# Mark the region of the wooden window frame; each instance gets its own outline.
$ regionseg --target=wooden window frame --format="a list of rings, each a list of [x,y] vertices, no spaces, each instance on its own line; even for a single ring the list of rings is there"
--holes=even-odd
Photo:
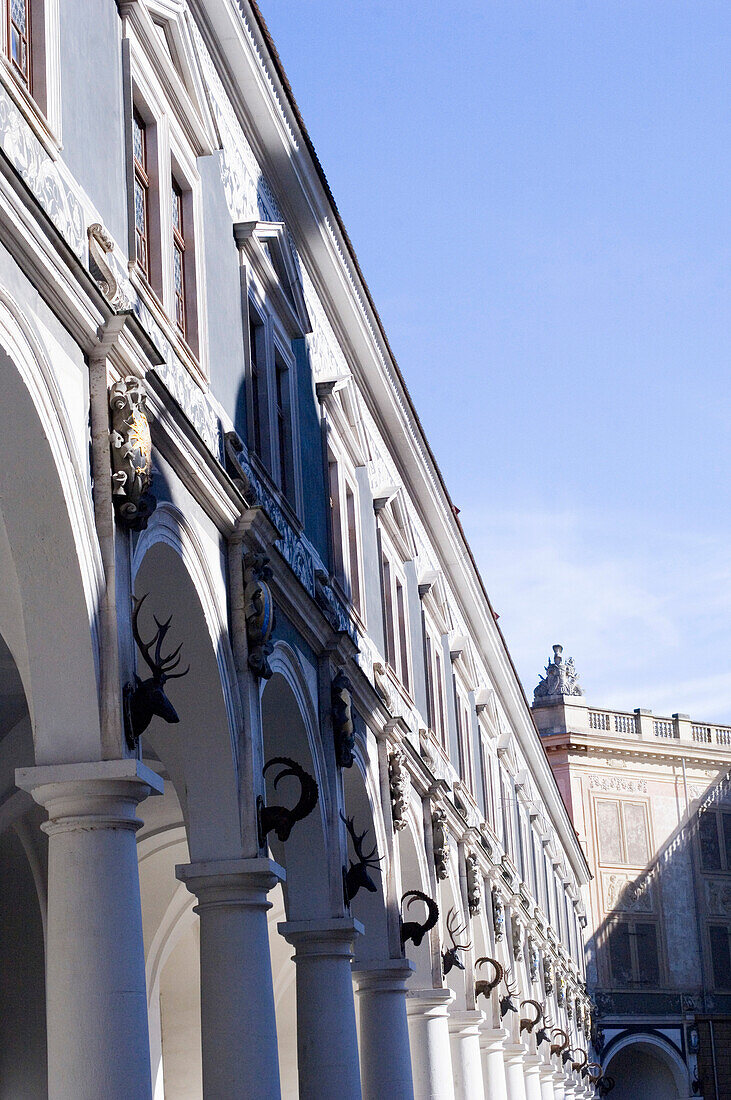
[[[172,218],[173,281],[174,321],[182,338],[187,341],[189,327],[186,264],[186,226],[184,196],[183,189],[178,182],[173,172],[171,178],[171,207],[174,212]],[[181,286],[179,293],[176,281],[176,259],[179,259]]]
[[[136,107],[133,110],[133,140],[132,151],[134,172],[135,254],[135,263],[149,284],[151,280],[150,215],[150,181],[148,169],[148,125]],[[144,233],[140,232],[137,223],[137,207],[136,203],[138,186],[142,196],[142,205],[144,225]],[[138,159],[135,149],[134,127],[140,132],[142,160]],[[140,238],[144,244],[145,260],[140,258]]]
[[[26,21],[26,32],[23,36],[18,27],[18,36],[21,43],[25,42],[27,66],[27,73],[24,73],[13,57],[12,40],[14,27],[17,27],[12,18],[12,0],[5,0],[6,6],[6,55],[14,74],[30,96],[34,96],[34,86],[36,82],[34,78],[33,36],[33,0],[21,0],[24,6]]]

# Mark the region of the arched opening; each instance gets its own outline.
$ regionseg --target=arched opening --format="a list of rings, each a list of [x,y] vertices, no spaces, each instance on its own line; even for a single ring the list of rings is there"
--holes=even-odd
[[[398,837],[401,874],[401,894],[414,890],[418,890],[431,896],[421,822],[417,822],[414,807],[411,808],[406,827],[399,832]],[[431,989],[433,985],[431,947],[429,934],[426,934],[418,946],[408,940],[405,946],[406,956],[415,968],[408,980],[409,987],[414,990]],[[411,908],[407,910],[405,901],[402,911],[405,920],[415,920],[423,922],[426,916],[425,904],[418,899],[414,899]]]
[[[679,1054],[661,1036],[649,1035],[632,1036],[622,1038],[608,1055],[604,1070],[605,1074],[613,1078],[616,1084],[612,1092],[613,1100],[633,1100],[640,1095],[645,1100],[674,1100],[688,1096],[690,1092],[687,1070]]]
[[[351,903],[351,913],[363,925],[364,934],[358,937],[354,945],[354,969],[387,959],[389,955],[388,924],[385,896],[385,885],[388,868],[386,858],[387,848],[385,830],[382,815],[374,811],[376,795],[374,790],[370,795],[366,785],[367,779],[358,755],[353,766],[344,771],[344,796],[346,817],[352,820],[352,827],[357,836],[364,834],[361,843],[362,851],[367,857],[375,847],[374,859],[379,858],[379,866],[368,868],[367,874],[375,890],[361,886]],[[347,867],[352,862],[357,862],[353,839],[349,835]]]

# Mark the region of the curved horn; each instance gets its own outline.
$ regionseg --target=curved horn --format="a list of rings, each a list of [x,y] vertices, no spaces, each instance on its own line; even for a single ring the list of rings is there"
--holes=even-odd
[[[558,1045],[555,1041],[551,1044],[551,1055],[558,1054],[567,1049],[570,1040],[568,1034],[561,1029],[557,1028],[553,1032],[554,1041],[556,1034],[559,1034],[563,1036],[563,1042]]]
[[[579,1047],[571,1049],[572,1056],[578,1052],[582,1060],[580,1061],[572,1060],[572,1070],[576,1071],[580,1071],[588,1064],[588,1055],[586,1051]]]
[[[427,919],[421,926],[424,933],[432,928],[436,925],[439,915],[439,909],[437,903],[431,898],[423,892],[415,890],[405,892],[401,900],[402,905],[406,898],[410,899],[407,903],[406,907],[407,911],[412,905],[414,900],[421,900],[426,904],[428,912]]]
[[[287,840],[294,824],[311,813],[318,801],[319,792],[316,780],[295,761],[287,757],[272,757],[264,766],[262,772],[264,776],[271,767],[278,764],[284,766],[274,779],[273,785],[276,790],[281,779],[287,776],[293,776],[299,780],[301,788],[298,800],[294,807],[290,810],[285,807],[275,806],[267,807],[260,803],[259,809],[260,841],[262,847],[267,833],[274,829],[279,840],[283,842]]]
[[[521,1018],[520,1023],[520,1032],[526,1029],[530,1035],[536,1025],[540,1022],[543,1016],[543,1009],[538,1001],[531,999],[526,999],[521,1002],[521,1007],[527,1004],[534,1006],[537,1014],[534,1019],[526,1018]]]
[[[598,1082],[602,1075],[602,1067],[600,1063],[594,1062],[588,1062],[586,1068],[588,1072],[590,1081],[594,1084]]]
[[[485,987],[479,991],[486,996],[501,983],[504,977],[505,973],[504,967],[497,960],[490,957],[480,957],[475,962],[475,969],[484,964],[488,963],[492,965],[495,971],[495,977],[490,981],[482,980],[477,984]]]

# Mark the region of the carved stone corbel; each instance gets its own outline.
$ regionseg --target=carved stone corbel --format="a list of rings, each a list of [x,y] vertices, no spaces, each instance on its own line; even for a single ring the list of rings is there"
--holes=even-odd
[[[89,265],[90,271],[98,286],[110,306],[116,313],[120,313],[131,310],[131,303],[119,284],[118,279],[107,259],[112,253],[114,249],[114,243],[109,233],[100,222],[89,224],[87,232],[89,247]]]
[[[402,830],[407,824],[406,815],[410,796],[411,780],[406,764],[406,758],[404,752],[397,748],[390,752],[388,757],[389,787],[393,824],[395,830]]]
[[[513,920],[512,927],[512,949],[513,957],[516,962],[522,958],[523,954],[523,929],[521,925],[517,920]]]
[[[491,889],[491,902],[494,933],[496,941],[502,940],[504,934],[505,917],[499,890],[494,884]]]
[[[559,972],[556,977],[556,983],[557,1003],[559,1007],[565,1006],[566,998],[566,981],[564,976]]]
[[[339,766],[345,768],[352,767],[354,760],[353,751],[355,743],[355,729],[352,713],[352,684],[341,668],[332,680],[331,685],[331,704],[332,720],[336,759]]]
[[[531,983],[535,983],[538,979],[539,957],[537,947],[533,938],[529,935],[527,939],[527,955],[529,970],[529,975]]]
[[[273,578],[268,556],[258,552],[250,552],[244,555],[244,609],[246,625],[249,667],[256,677],[267,679],[273,674],[268,660],[273,648],[270,641],[275,623],[275,617],[273,599],[267,582]]]
[[[438,806],[432,813],[432,824],[433,850],[436,874],[438,879],[443,880],[447,878],[449,873],[448,863],[449,855],[448,829],[446,812]]]
[[[110,440],[114,507],[119,521],[130,530],[140,531],[145,529],[150,516],[156,508],[157,501],[149,491],[152,477],[152,447],[150,429],[147,416],[145,393],[141,379],[128,377],[113,384],[108,392],[111,417]]]
[[[546,995],[549,996],[553,993],[554,987],[554,973],[552,963],[549,957],[544,957],[543,963],[544,983]]]
[[[468,852],[465,857],[466,879],[468,907],[471,917],[478,915],[481,909],[482,897],[482,878],[477,855],[473,852]]]

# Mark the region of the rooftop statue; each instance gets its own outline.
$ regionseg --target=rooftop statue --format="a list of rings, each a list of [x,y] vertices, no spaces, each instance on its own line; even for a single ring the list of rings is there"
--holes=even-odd
[[[562,655],[564,648],[560,645],[553,645],[553,659],[545,668],[546,675],[541,678],[534,691],[534,700],[564,696],[582,696],[583,692],[578,683],[578,679],[573,658],[569,658],[564,662]]]

